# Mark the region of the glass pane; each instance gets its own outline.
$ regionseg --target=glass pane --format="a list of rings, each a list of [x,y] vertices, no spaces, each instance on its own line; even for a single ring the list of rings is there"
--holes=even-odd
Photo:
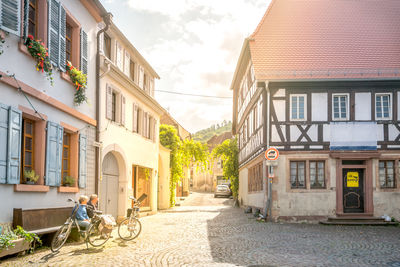
[[[297,119],[297,97],[293,96],[292,99],[292,117],[293,119]]]
[[[65,148],[63,150],[63,158],[68,158],[68,150],[69,149]]]
[[[304,162],[299,162],[298,165],[298,178],[299,186],[304,186],[305,175]]]
[[[25,165],[32,165],[32,152],[25,152]]]
[[[64,138],[63,139],[64,145],[67,145],[68,147],[69,143],[69,135],[65,134],[64,133]]]
[[[32,138],[26,137],[25,140],[25,149],[28,150],[32,151]]]
[[[68,170],[68,161],[69,160],[65,159],[63,161],[63,170]]]
[[[291,185],[292,187],[296,187],[297,186],[296,181],[296,176],[294,175],[289,176],[291,177]]]
[[[34,8],[30,7],[29,10],[29,19],[33,21],[35,21],[35,14],[36,16],[35,12],[36,13]]]
[[[25,133],[28,134],[32,135],[33,131],[33,124],[31,122],[27,121],[25,124]]]

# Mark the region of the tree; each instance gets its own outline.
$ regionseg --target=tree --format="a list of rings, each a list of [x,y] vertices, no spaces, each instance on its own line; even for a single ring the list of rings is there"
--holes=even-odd
[[[231,181],[231,187],[234,199],[237,199],[238,195],[239,181],[239,171],[238,154],[239,152],[237,142],[237,138],[232,139],[227,139],[221,144],[215,147],[212,152],[212,156],[215,158],[221,158],[223,162],[223,178]]]
[[[208,155],[209,153],[206,145],[204,145],[199,142],[191,140],[186,140],[182,141],[179,137],[176,128],[170,125],[160,125],[160,143],[167,148],[171,150],[170,159],[171,176],[170,183],[170,202],[171,206],[175,205],[176,186],[177,182],[181,181],[182,177],[184,176],[183,167],[188,167],[192,164],[197,164],[198,166],[202,166],[202,168],[206,168],[208,164]]]

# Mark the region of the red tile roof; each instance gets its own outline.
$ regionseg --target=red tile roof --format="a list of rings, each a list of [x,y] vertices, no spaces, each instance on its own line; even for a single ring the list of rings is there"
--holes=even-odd
[[[319,79],[330,78],[334,79],[353,78],[400,78],[400,0],[273,0],[257,28],[249,39],[249,46],[257,80],[292,79]]]

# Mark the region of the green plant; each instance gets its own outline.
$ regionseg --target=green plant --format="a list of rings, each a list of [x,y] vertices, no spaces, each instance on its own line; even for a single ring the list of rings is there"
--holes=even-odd
[[[66,70],[70,77],[72,82],[74,85],[76,89],[74,100],[75,105],[79,105],[83,103],[83,102],[87,102],[86,92],[87,82],[87,75],[73,66],[72,63],[68,61],[66,65]]]
[[[27,242],[31,244],[31,243],[36,242],[40,245],[42,244],[42,242],[38,235],[33,233],[27,232],[20,226],[16,226],[18,227],[13,231],[15,235],[21,238],[24,238],[24,242]],[[31,246],[30,251],[31,252],[33,252],[34,246]]]
[[[27,48],[28,51],[31,55],[36,61],[36,70],[38,71],[45,72],[47,77],[51,84],[52,86],[53,84],[52,70],[52,65],[51,65],[48,52],[48,48],[46,48],[44,43],[39,40],[35,40],[32,35],[28,35],[28,37],[26,40],[25,44]]]
[[[34,172],[36,171],[32,170],[25,170],[24,172],[24,176],[28,182],[29,181],[36,183],[39,179],[39,175]]]
[[[63,180],[63,185],[68,186],[74,186],[75,184],[75,180],[77,180],[73,177],[69,176],[65,176]]]
[[[14,247],[15,245],[14,241],[13,243],[12,241],[17,239],[18,237],[13,233],[3,233],[5,234],[0,234],[0,252],[4,249],[8,249],[10,247]]]

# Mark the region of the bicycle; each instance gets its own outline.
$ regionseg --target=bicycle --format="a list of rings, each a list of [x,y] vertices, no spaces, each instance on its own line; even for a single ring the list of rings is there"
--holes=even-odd
[[[104,244],[110,237],[112,233],[104,233],[99,230],[99,226],[101,222],[100,214],[103,212],[99,211],[94,211],[95,214],[93,218],[91,219],[90,224],[87,230],[81,230],[78,221],[75,217],[79,206],[78,202],[68,198],[68,202],[74,202],[75,206],[71,214],[71,215],[55,234],[51,243],[51,251],[55,252],[59,251],[61,247],[65,244],[71,232],[72,228],[76,227],[79,233],[83,236],[86,243],[88,249],[88,243],[95,247],[98,247]]]
[[[141,232],[142,227],[140,222],[138,218],[138,214],[140,209],[140,205],[141,203],[147,196],[148,195],[144,194],[138,199],[137,199],[131,196],[129,199],[133,200],[134,204],[133,208],[129,208],[127,211],[127,218],[122,221],[121,222],[118,227],[118,233],[120,238],[124,240],[129,241],[134,239],[138,237]]]

